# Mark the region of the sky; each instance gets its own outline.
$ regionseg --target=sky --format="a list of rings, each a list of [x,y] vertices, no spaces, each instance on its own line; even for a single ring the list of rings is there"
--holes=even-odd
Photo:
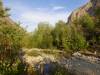
[[[47,22],[51,24],[53,26],[60,20],[65,21],[63,22],[67,22],[68,17],[72,12],[74,10],[87,3],[89,1],[87,0],[3,0],[5,7],[7,7],[11,9],[9,13],[10,13],[11,16],[10,16],[14,21],[19,22],[20,22],[22,27],[24,28],[29,32],[33,31],[38,25],[38,23],[43,22]]]

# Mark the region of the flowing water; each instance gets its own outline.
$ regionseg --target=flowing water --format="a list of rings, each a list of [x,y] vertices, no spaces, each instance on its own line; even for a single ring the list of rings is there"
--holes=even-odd
[[[74,58],[72,58],[64,61],[66,62],[63,64],[64,63],[59,63],[64,65],[65,68],[66,66],[66,70],[67,69],[71,72],[75,73],[77,75],[100,75],[100,61],[98,61],[98,63],[88,61],[81,58],[72,57]]]
[[[65,70],[75,74],[76,75],[100,75],[100,64],[98,63],[90,62],[86,60],[78,58],[75,58],[75,57],[71,59],[62,60],[64,61],[59,62],[59,65],[63,66],[63,67],[67,69]],[[56,69],[57,66],[54,65],[58,65],[54,63],[52,64],[48,63],[50,64],[44,64],[43,70],[44,68],[43,75],[52,75],[50,73],[56,70],[53,69]],[[99,60],[98,62],[100,62]]]

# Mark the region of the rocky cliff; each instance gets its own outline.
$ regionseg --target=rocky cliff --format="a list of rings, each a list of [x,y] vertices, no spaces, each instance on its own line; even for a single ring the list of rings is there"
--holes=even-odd
[[[87,4],[79,8],[72,12],[73,13],[69,16],[68,21],[69,24],[73,22],[74,20],[78,19],[83,16],[83,15],[88,14],[92,16],[94,16],[94,10],[98,7],[100,7],[100,0],[90,0]]]

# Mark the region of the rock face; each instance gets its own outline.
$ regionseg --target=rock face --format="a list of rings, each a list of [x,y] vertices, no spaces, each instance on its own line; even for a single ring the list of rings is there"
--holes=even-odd
[[[94,10],[98,7],[100,7],[100,0],[90,0],[90,2],[89,2],[85,5],[81,7],[80,8],[75,10],[75,12],[74,10],[70,16],[69,15],[68,22],[69,24],[73,22],[74,20],[78,19],[82,16],[86,14],[88,14],[92,16],[94,16]]]

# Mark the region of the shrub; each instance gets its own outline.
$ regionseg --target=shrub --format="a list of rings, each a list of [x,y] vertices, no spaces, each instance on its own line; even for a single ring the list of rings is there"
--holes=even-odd
[[[82,17],[81,17],[79,21],[81,25],[91,31],[92,30],[94,29],[95,25],[93,19],[87,14],[85,15]]]

